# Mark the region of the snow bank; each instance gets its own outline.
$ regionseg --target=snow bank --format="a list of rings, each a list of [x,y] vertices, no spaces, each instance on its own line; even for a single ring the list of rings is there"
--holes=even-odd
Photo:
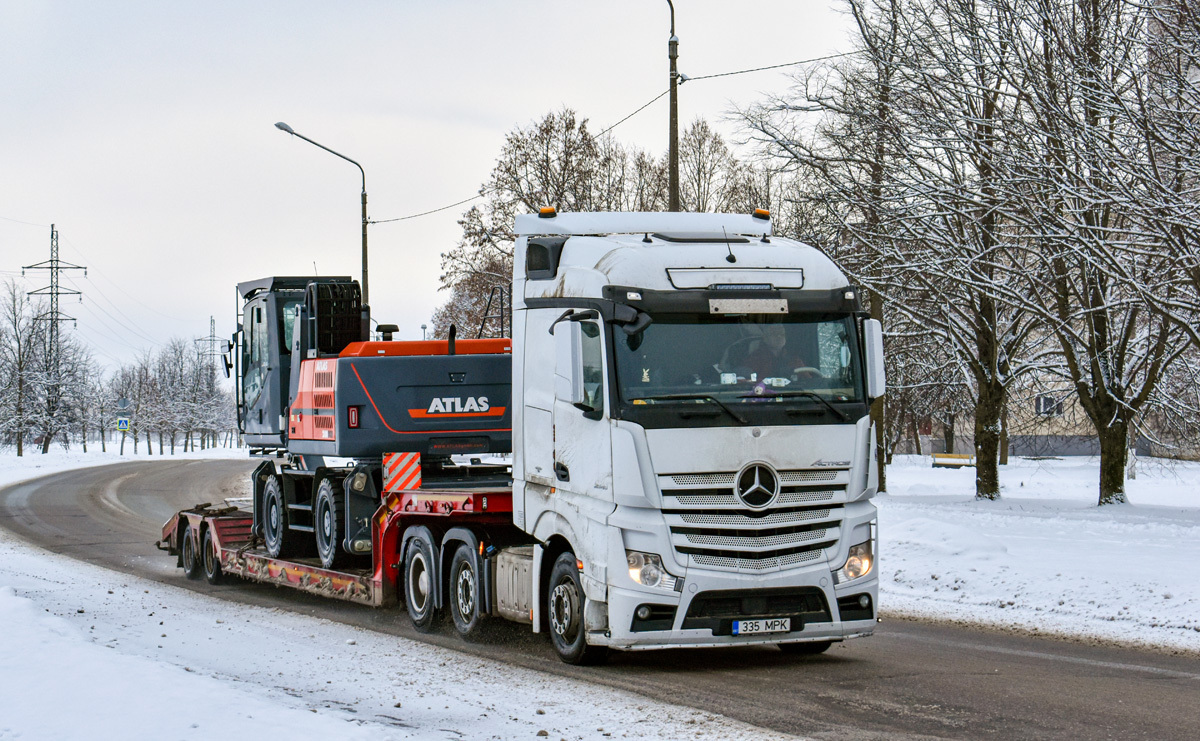
[[[103,569],[29,546],[0,529],[0,739],[86,739],[93,741],[139,738],[202,739],[258,738],[388,739],[570,739],[647,738],[670,739],[792,739],[700,710],[656,702],[633,694],[521,668],[377,632],[286,611],[241,605],[208,595]],[[0,458],[0,484],[96,461],[90,454],[39,461],[36,468]]]
[[[907,455],[887,470],[890,494],[877,497],[880,514],[881,605],[884,614],[975,622],[1028,631],[1200,651],[1200,582],[1190,567],[1200,561],[1200,464],[1141,460],[1138,479],[1128,483],[1129,505],[1096,507],[1098,462],[1090,457],[1042,461],[1017,459],[1001,470],[1002,498],[996,502],[974,500],[974,469],[932,469],[928,458]]]

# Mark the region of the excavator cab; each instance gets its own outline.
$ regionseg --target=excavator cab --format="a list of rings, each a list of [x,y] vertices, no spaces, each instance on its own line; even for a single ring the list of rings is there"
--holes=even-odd
[[[238,331],[232,339],[236,356],[236,390],[239,427],[248,446],[260,448],[282,448],[286,446],[287,414],[290,399],[294,394],[300,359],[328,354],[335,355],[350,343],[367,339],[369,320],[361,302],[358,284],[349,277],[270,277],[238,284],[238,295],[242,308]]]

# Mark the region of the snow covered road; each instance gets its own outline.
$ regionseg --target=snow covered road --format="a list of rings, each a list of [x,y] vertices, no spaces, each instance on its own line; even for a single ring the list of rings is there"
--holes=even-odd
[[[1177,650],[1191,649],[1196,594],[1184,567],[1195,554],[1196,510],[1189,502],[1200,474],[1186,466],[1145,471],[1131,489],[1132,507],[1095,509],[1086,462],[1019,462],[1005,469],[1005,500],[977,503],[970,496],[973,471],[929,470],[928,461],[904,460],[890,470],[893,495],[880,497],[885,620],[875,638],[839,646],[818,659],[790,660],[770,648],[618,655],[608,668],[561,667],[537,637],[526,634],[503,646],[466,646],[450,635],[407,640],[403,617],[248,584],[187,589],[172,560],[154,550],[146,534],[190,496],[170,484],[188,476],[209,488],[242,471],[241,463],[156,461],[154,465],[66,473],[42,486],[14,487],[0,494],[0,522],[67,556],[49,554],[0,531],[0,673],[0,738],[137,738],[153,727],[169,738],[218,738],[233,732],[299,728],[292,737],[354,738],[363,729],[380,738],[548,738],[771,738],[770,733],[730,718],[815,737],[883,739],[935,736],[1062,737],[1096,727],[1171,735],[1170,729],[1200,725],[1200,710],[1192,701],[1200,670],[1195,659],[1021,638],[1019,632],[1056,632],[1090,640],[1145,640]],[[0,463],[0,482],[98,460],[92,455]],[[1153,612],[1154,599],[1123,602],[1110,620],[1079,596],[1112,598],[1148,593],[1179,612]],[[1017,627],[1012,635],[947,628],[947,620]],[[890,618],[904,614],[930,616],[943,624],[920,624]],[[121,529],[123,509],[136,512],[137,527]],[[1119,692],[1125,704],[1099,701]]]

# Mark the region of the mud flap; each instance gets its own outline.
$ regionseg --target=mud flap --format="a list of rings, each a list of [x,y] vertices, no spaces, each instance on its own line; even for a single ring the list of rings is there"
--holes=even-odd
[[[372,518],[379,508],[381,501],[375,482],[375,472],[379,470],[377,466],[366,464],[359,464],[343,479],[346,507],[346,525],[343,546],[345,552],[353,554],[371,553],[370,547],[361,550],[354,547],[355,543],[364,541],[369,544],[372,537]],[[355,490],[353,483],[359,473],[365,474],[365,487],[360,491]]]
[[[253,494],[252,507],[252,535],[262,538],[262,523],[263,495],[267,478],[276,473],[274,462],[270,460],[265,460],[256,467],[252,475]]]

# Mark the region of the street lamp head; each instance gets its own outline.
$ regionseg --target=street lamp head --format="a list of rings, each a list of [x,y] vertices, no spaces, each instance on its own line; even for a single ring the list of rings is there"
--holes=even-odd
[[[294,130],[287,124],[283,122],[277,122],[275,125],[276,128],[290,134],[295,135]]]

